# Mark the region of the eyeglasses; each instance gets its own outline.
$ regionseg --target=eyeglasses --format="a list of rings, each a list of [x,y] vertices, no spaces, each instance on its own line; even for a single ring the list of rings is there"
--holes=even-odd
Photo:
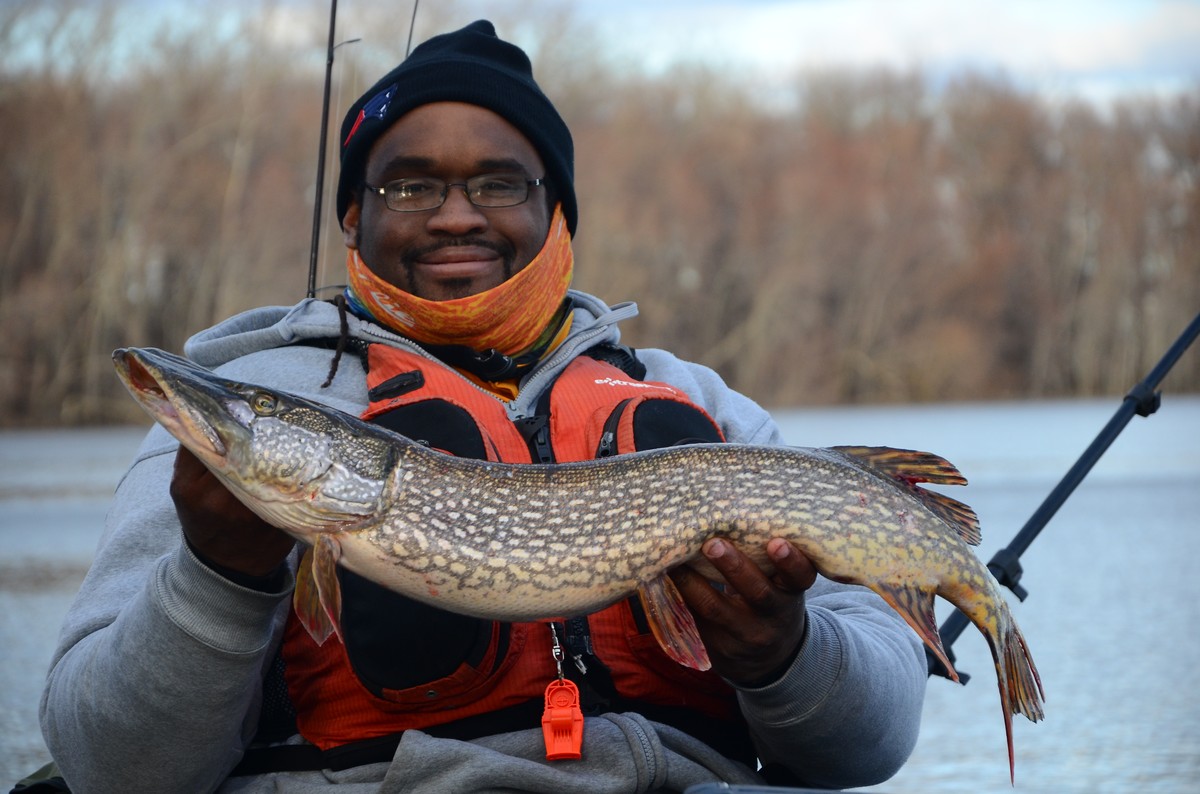
[[[450,183],[431,177],[404,178],[388,182],[383,187],[364,186],[368,191],[381,195],[390,211],[411,212],[434,209],[444,204],[450,188],[462,188],[468,200],[476,207],[496,208],[520,205],[528,200],[530,188],[545,185],[545,179],[526,179],[523,174],[511,173],[477,175],[463,183]]]

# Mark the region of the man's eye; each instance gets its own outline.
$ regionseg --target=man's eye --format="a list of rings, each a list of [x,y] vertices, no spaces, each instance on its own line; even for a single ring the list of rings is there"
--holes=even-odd
[[[520,189],[521,180],[515,178],[501,177],[489,177],[474,185],[475,189],[485,192],[510,192]]]
[[[389,192],[395,197],[401,199],[409,199],[424,195],[433,189],[431,185],[427,182],[422,180],[404,180],[389,184]]]

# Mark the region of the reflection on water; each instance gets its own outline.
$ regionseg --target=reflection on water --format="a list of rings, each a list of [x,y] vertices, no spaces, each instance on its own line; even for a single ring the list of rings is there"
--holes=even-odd
[[[921,737],[910,763],[890,782],[864,791],[916,794],[931,792],[1176,792],[1194,789],[1200,780],[1200,692],[1187,679],[1200,662],[1200,640],[1194,628],[1200,615],[1200,578],[1194,574],[1200,550],[1200,398],[1168,397],[1157,416],[1134,419],[1021,559],[1027,602],[1009,598],[1047,689],[1046,720],[1036,725],[1014,717],[1016,786],[1010,786],[1002,716],[991,657],[979,631],[970,626],[955,644],[956,666],[973,677],[965,688],[936,677],[929,682]],[[943,454],[959,466],[972,484],[947,490],[973,506],[980,515],[985,539],[978,552],[985,561],[1012,539],[1116,411],[1118,402],[1089,401],[1001,406],[930,406],[898,410],[854,409],[784,415],[790,442],[817,446],[840,443],[878,443],[927,449]],[[940,620],[950,610],[939,598]]]
[[[1017,792],[1178,792],[1200,779],[1200,693],[1181,679],[1200,662],[1200,643],[1194,630],[1200,587],[1191,569],[1200,552],[1195,516],[1200,515],[1200,476],[1156,482],[1083,484],[1022,560],[1029,599],[1013,606],[1047,690],[1046,721],[1035,725],[1014,717]],[[966,688],[941,679],[930,680],[922,736],[914,758],[898,777],[878,789],[890,792],[1010,792],[1001,714],[991,659],[981,635],[972,627],[956,642],[957,667],[973,674]],[[1031,511],[1012,508],[1022,502],[1037,506],[1045,491],[997,487],[978,490],[970,499],[992,527],[1019,528]],[[994,544],[1003,545],[1015,530],[1005,529]]]
[[[911,761],[894,780],[869,790],[897,794],[940,792],[1174,792],[1191,789],[1200,779],[1200,692],[1188,679],[1200,663],[1200,578],[1193,573],[1200,549],[1200,398],[1168,398],[1159,415],[1130,425],[1022,559],[1027,602],[1010,599],[1047,688],[1047,720],[1037,725],[1015,718],[1016,788],[1009,785],[1003,726],[992,663],[982,636],[971,626],[954,645],[958,668],[973,676],[965,688],[937,678],[930,681],[921,740]],[[36,723],[37,701],[59,622],[90,558],[113,485],[141,437],[140,430],[0,434],[0,525],[0,637],[6,661],[0,681],[0,789],[46,760]],[[817,410],[779,413],[789,442],[806,445],[879,444],[927,449],[945,455],[962,469],[972,484],[952,492],[978,510],[985,531],[980,556],[985,560],[1010,540],[1116,410],[1116,401]]]
[[[0,557],[0,645],[5,663],[0,669],[0,790],[7,791],[11,784],[49,760],[40,736],[37,719],[37,705],[48,664],[55,645],[59,625],[90,562],[113,488],[145,432],[140,428],[75,431],[29,431],[0,433],[0,546],[5,550]]]

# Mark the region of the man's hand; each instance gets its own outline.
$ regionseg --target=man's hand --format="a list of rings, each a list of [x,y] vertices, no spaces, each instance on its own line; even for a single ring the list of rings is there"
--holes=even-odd
[[[285,533],[269,525],[235,498],[213,474],[189,451],[181,446],[176,458],[170,492],[185,535],[193,548],[206,560],[227,569],[252,576],[267,576],[276,570],[293,548],[294,540]]]
[[[713,670],[737,685],[765,685],[769,678],[781,673],[794,656],[804,636],[806,621],[804,592],[814,583],[817,573],[811,562],[790,542],[776,537],[767,544],[767,552],[777,571],[770,577],[729,540],[716,538],[706,542],[703,548],[704,557],[725,577],[727,585],[724,591],[719,590],[693,569],[685,566],[671,573],[679,591],[691,610],[711,660]]]

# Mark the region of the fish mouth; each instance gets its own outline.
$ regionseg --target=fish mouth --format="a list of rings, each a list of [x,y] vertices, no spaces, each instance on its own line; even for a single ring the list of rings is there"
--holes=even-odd
[[[120,378],[135,400],[158,422],[190,450],[205,461],[216,462],[224,459],[229,449],[219,427],[195,406],[215,406],[219,401],[205,390],[189,384],[186,378],[186,370],[196,368],[195,364],[162,351],[143,349],[121,348],[113,353],[114,364]],[[217,416],[228,413],[222,410]]]

